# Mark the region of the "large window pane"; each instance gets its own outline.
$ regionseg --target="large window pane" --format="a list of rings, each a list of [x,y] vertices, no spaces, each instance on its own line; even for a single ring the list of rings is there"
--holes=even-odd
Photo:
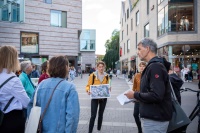
[[[13,18],[11,18],[12,22],[19,22],[20,20],[20,4],[16,3],[13,3],[11,6],[12,13],[11,17]]]
[[[96,31],[94,30],[82,30],[82,32],[80,36],[80,51],[95,51],[96,43],[95,45],[96,41]]]
[[[194,26],[194,0],[178,0],[180,1],[175,0],[171,0],[170,2],[169,0],[169,31],[187,31],[194,31],[195,27]]]
[[[164,8],[165,10],[165,15],[164,13],[165,21],[165,33],[169,32],[168,31],[168,5]]]
[[[163,34],[164,34],[165,30],[164,29],[164,8],[162,9],[161,10],[158,14],[158,36],[159,36]]]
[[[51,26],[54,26],[61,27],[61,11],[51,10]]]

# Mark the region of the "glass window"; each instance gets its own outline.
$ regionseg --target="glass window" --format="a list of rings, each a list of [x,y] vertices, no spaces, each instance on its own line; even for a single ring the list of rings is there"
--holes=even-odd
[[[128,34],[128,23],[127,25],[127,36]]]
[[[124,44],[124,56],[125,54],[125,42]]]
[[[39,34],[37,33],[25,32],[21,32],[21,53],[39,53],[39,47],[38,49],[39,41]]]
[[[127,9],[127,20],[129,17],[129,9]]]
[[[137,38],[137,32],[136,35],[136,49],[137,47],[137,43],[138,45]]]
[[[169,4],[169,14],[168,18],[169,20],[169,27],[168,31],[177,31],[175,32],[182,31],[194,31],[195,27],[194,22],[195,18],[194,17],[194,0],[178,0],[180,1],[174,0],[170,0],[168,6]]]
[[[158,36],[159,36],[165,33],[164,27],[165,29],[164,24],[164,7],[163,10],[162,8],[160,12],[159,10],[158,17]]]
[[[44,2],[48,4],[52,4],[52,0],[44,0]]]
[[[149,14],[149,0],[147,0],[147,14]]]
[[[122,32],[122,41],[123,39],[123,30]]]
[[[96,46],[95,42],[96,44],[95,38],[96,40],[96,31],[94,30],[82,30],[82,32],[80,36],[80,51],[95,51],[95,44]]]
[[[139,25],[139,11],[137,11],[136,14],[136,26]]]
[[[133,29],[133,19],[131,19],[131,32]]]
[[[130,40],[131,39],[127,40],[127,54],[130,50]]]
[[[0,0],[0,21],[4,21],[17,22],[24,22],[24,0],[15,0],[17,1],[9,0]]]
[[[13,3],[11,6],[11,11],[12,11],[11,16],[12,18],[11,17],[12,22],[19,22],[20,20],[20,4],[16,3]]]
[[[51,10],[51,26],[61,27],[65,27],[66,29],[67,25],[67,12],[59,11],[55,10]]]
[[[144,37],[149,37],[149,23],[145,25],[144,28]]]
[[[165,26],[165,33],[169,32],[168,31],[168,5],[164,8],[165,10],[165,15],[164,13],[165,20],[165,24],[164,22]]]

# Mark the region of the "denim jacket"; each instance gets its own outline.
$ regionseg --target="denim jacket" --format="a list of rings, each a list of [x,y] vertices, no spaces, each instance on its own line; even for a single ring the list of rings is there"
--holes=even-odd
[[[63,80],[57,87],[55,91],[54,92],[53,96],[42,122],[42,132],[45,133],[76,133],[79,120],[80,109],[78,97],[78,94],[73,84],[65,80]],[[40,106],[42,111],[41,114],[43,113],[46,106],[54,88],[62,79],[60,78],[49,78],[47,79],[42,81],[37,88],[38,89],[36,106]],[[33,106],[33,100],[34,96],[33,96],[29,104],[27,109],[28,117],[29,117],[31,109]]]

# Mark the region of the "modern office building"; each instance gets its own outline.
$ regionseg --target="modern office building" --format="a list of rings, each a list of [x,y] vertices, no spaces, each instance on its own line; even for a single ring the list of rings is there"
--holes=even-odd
[[[139,60],[136,53],[137,45],[140,40],[145,37],[149,37],[156,41],[158,45],[158,55],[163,56],[172,63],[173,68],[176,72],[180,72],[180,71],[184,66],[196,70],[200,68],[200,5],[200,0],[127,0],[121,3],[121,14],[120,22],[121,26],[120,33],[120,57],[121,69],[126,69],[130,70],[131,67],[136,68],[138,64]]]
[[[35,64],[41,64],[45,60],[53,56],[58,55],[66,55],[69,60],[71,65],[77,66],[78,57],[80,41],[79,36],[82,29],[82,0],[30,0],[0,0],[0,46],[5,45],[11,45],[16,47],[19,53],[20,57],[25,58],[31,59]]]
[[[95,67],[95,59],[96,43],[96,30],[92,29],[84,29],[81,31],[80,38],[80,49],[79,49],[80,51],[78,60],[78,64],[79,66],[81,65],[82,70],[86,71],[84,72],[89,72],[90,69]]]

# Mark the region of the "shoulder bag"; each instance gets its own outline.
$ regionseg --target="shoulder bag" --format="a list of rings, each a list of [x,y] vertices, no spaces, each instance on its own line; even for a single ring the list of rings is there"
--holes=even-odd
[[[168,132],[171,132],[175,130],[188,125],[188,123],[189,125],[191,121],[190,120],[187,116],[184,111],[181,107],[177,100],[177,99],[172,86],[170,81],[169,81],[172,93],[172,102],[173,110],[172,119],[169,121]]]
[[[49,105],[52,98],[54,92],[57,87],[63,80],[61,80],[56,86],[53,90],[53,91],[44,110],[44,111],[41,116],[41,107],[37,106],[36,105],[37,93],[39,86],[37,89],[35,93],[33,104],[33,106],[30,113],[27,125],[25,131],[25,133],[41,133],[42,131],[42,121]]]

